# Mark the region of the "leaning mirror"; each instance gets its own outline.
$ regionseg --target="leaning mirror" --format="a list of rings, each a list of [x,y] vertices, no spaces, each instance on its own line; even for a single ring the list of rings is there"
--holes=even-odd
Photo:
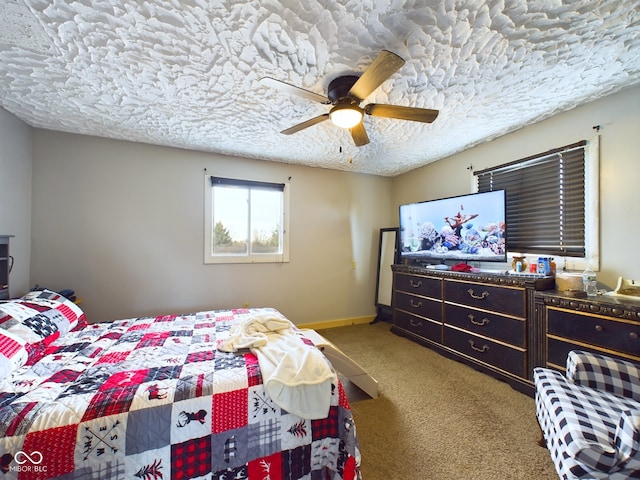
[[[391,318],[392,290],[393,279],[391,267],[396,261],[396,253],[398,228],[384,228],[380,230],[379,248],[377,274],[376,291],[376,299],[375,304],[377,308],[377,314],[375,321]]]

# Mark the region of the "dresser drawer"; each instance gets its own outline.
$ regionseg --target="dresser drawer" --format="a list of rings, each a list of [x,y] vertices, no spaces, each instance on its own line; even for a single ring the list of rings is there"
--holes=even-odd
[[[442,302],[439,300],[435,300],[428,298],[399,292],[395,292],[395,308],[408,311],[408,312],[439,321],[442,319]]]
[[[592,349],[563,340],[550,337],[547,337],[547,367],[558,369],[564,373],[566,370],[567,357],[570,350],[584,350],[595,351]]]
[[[445,304],[445,320],[447,324],[453,325],[465,330],[502,341],[522,348],[526,347],[525,340],[525,321],[520,319],[516,319],[478,310],[468,308],[456,305]]]
[[[547,334],[562,337],[570,341],[582,342],[605,349],[615,351],[640,358],[640,324],[618,320],[601,316],[575,312],[567,310],[551,307],[547,309]]]
[[[546,365],[547,367],[556,369],[562,372],[566,372],[566,364],[569,351],[574,350],[582,350],[605,355],[611,357],[619,358],[623,360],[636,362],[640,361],[638,357],[633,358],[623,355],[618,355],[614,352],[609,350],[603,350],[582,344],[573,343],[570,341],[553,337],[547,337],[547,356]]]
[[[505,287],[458,281],[448,280],[444,282],[444,294],[447,302],[458,303],[491,311],[512,315],[519,317],[526,317],[526,297],[524,288],[510,287]]]
[[[421,318],[395,309],[394,316],[394,323],[397,327],[421,337],[431,340],[438,343],[442,343],[442,323],[427,319]]]
[[[510,347],[445,325],[444,330],[444,344],[458,352],[502,370],[526,379],[526,351]]]
[[[394,290],[430,297],[440,299],[442,298],[442,280],[438,278],[434,278],[415,275],[409,275],[400,273],[396,273],[394,277]]]

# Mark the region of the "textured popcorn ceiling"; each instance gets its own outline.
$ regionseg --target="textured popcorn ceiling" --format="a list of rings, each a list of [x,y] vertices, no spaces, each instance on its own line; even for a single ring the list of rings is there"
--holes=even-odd
[[[34,127],[320,167],[393,176],[450,155],[617,90],[640,82],[640,0],[439,1],[399,0],[193,0],[137,1],[115,0],[74,1],[42,0],[0,0],[0,105]],[[362,103],[387,103],[441,110],[436,122],[428,124],[366,116],[365,125],[372,143],[356,148],[347,132],[326,121],[288,137],[278,132],[327,111],[330,107],[264,87],[258,79],[270,76],[324,95],[329,81],[341,74],[362,72],[383,48],[404,57],[406,64]]]

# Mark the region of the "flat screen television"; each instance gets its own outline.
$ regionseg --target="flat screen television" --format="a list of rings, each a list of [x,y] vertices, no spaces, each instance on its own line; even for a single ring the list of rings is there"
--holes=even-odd
[[[490,192],[477,193],[403,205],[399,206],[399,254],[401,260],[408,260],[412,263],[432,264],[437,263],[443,264],[448,260],[457,262],[480,261],[506,262],[506,202],[504,189]]]

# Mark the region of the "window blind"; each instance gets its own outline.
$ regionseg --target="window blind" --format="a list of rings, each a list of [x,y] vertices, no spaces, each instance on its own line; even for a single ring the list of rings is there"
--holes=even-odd
[[[509,251],[576,257],[585,257],[585,152],[586,140],[573,144],[491,168],[475,172],[479,192],[504,189],[506,193],[506,209],[507,247]]]
[[[281,191],[284,191],[285,185],[284,183],[276,183],[257,181],[227,178],[211,176],[210,178],[212,187],[217,185],[222,186],[233,186],[249,188],[256,188],[269,189]]]

